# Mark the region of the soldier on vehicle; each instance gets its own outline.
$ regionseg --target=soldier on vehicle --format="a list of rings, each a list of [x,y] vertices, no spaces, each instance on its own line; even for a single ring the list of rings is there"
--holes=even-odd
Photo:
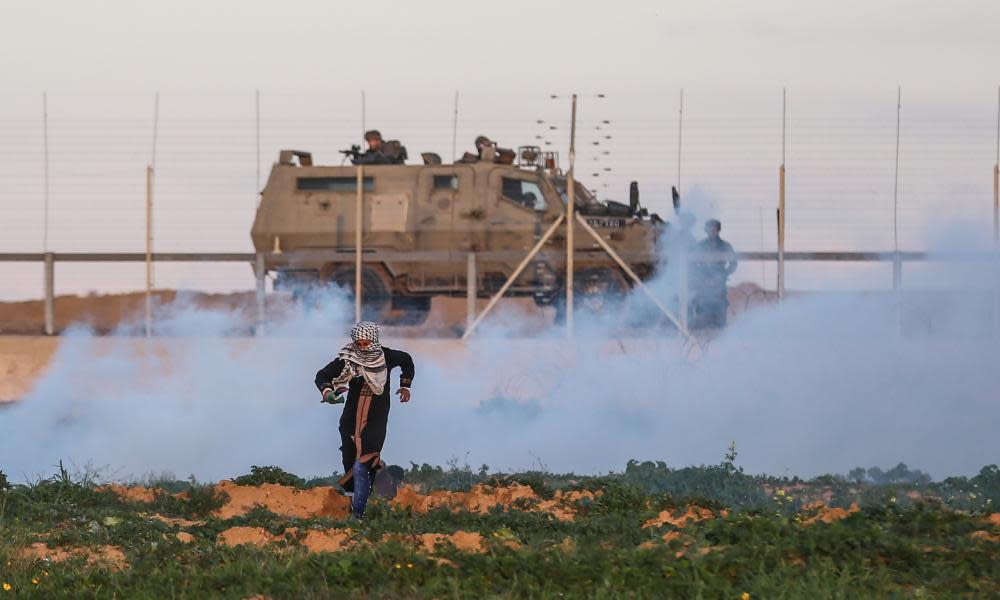
[[[341,151],[352,156],[352,164],[360,165],[383,164],[404,164],[407,154],[405,149],[398,140],[385,141],[378,130],[370,130],[365,133],[364,137],[368,147],[365,153],[358,153],[356,145],[351,151]]]
[[[738,263],[733,247],[720,237],[721,221],[711,218],[705,224],[706,237],[695,245],[695,261],[691,266],[693,295],[690,322],[692,328],[715,327],[724,327],[726,324],[728,305],[727,279],[737,269]]]
[[[496,143],[492,141],[487,137],[482,134],[475,139],[474,144],[476,149],[476,153],[480,160],[485,160],[484,152],[488,148],[496,148]]]
[[[463,163],[473,163],[484,160],[492,163],[495,144],[486,136],[480,135],[475,138],[474,144],[475,146],[475,153],[465,152],[462,157],[458,162]]]

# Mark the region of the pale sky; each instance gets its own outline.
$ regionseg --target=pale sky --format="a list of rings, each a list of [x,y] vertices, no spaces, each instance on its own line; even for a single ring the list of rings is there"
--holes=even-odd
[[[335,92],[345,88],[428,90],[441,88],[506,89],[515,82],[522,89],[597,87],[645,92],[673,90],[680,85],[703,88],[780,87],[835,89],[899,84],[918,93],[938,92],[943,98],[995,88],[1000,39],[1000,4],[992,0],[928,1],[866,1],[672,2],[668,1],[572,2],[509,1],[503,3],[426,1],[342,2],[304,0],[293,3],[242,1],[44,1],[2,3],[0,66],[7,90],[234,90],[257,87]]]
[[[928,222],[947,214],[979,222],[989,209],[996,142],[997,86],[1000,81],[1000,2],[664,2],[295,2],[2,2],[0,9],[0,251],[40,251],[43,237],[43,180],[42,93],[48,92],[50,175],[49,248],[58,251],[142,250],[143,167],[151,160],[153,94],[161,93],[157,148],[157,247],[162,250],[248,251],[256,175],[254,89],[261,90],[261,178],[281,147],[312,149],[322,163],[339,162],[335,150],[355,142],[361,131],[360,92],[367,92],[367,123],[405,141],[413,158],[426,149],[450,157],[454,93],[460,92],[459,153],[481,132],[512,146],[546,140],[565,153],[567,104],[548,95],[581,92],[581,178],[605,197],[623,199],[629,180],[639,179],[646,205],[666,212],[670,185],[677,182],[678,90],[685,88],[682,192],[725,223],[724,234],[742,250],[773,249],[778,164],[781,160],[781,87],[789,88],[787,147],[790,250],[884,250],[890,242],[897,84],[903,88],[899,197],[902,245],[918,248]],[[141,288],[142,266],[61,266],[56,284],[59,293]],[[245,267],[158,266],[158,284],[210,289],[251,286]],[[0,265],[5,278],[4,298],[38,296],[41,265]],[[773,268],[744,265],[737,277],[773,285]],[[613,123],[600,132],[593,128],[604,119]]]

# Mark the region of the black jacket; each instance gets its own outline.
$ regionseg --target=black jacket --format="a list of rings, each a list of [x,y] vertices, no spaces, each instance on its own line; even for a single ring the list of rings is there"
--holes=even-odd
[[[383,346],[387,371],[390,376],[393,368],[400,367],[401,371],[399,383],[400,387],[409,388],[414,376],[414,366],[412,358],[408,353]],[[337,358],[317,372],[315,380],[316,387],[321,391],[325,388],[332,388],[331,382],[342,373],[345,365],[343,359]],[[363,380],[362,378],[355,378],[350,382],[349,391],[349,397],[358,395],[361,389],[360,385]],[[388,397],[391,391],[391,384],[388,376],[385,388],[382,395]]]

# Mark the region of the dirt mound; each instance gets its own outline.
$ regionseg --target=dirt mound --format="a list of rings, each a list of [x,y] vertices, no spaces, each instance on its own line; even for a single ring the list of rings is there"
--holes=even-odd
[[[1000,513],[993,513],[988,516],[986,520],[989,524],[1000,527]]]
[[[668,524],[680,528],[684,528],[687,524],[715,518],[715,514],[710,510],[706,508],[695,506],[688,506],[686,511],[675,516],[669,511],[661,511],[657,517],[649,520],[643,524],[642,528],[659,527]],[[728,513],[720,515],[724,518]]]
[[[36,542],[21,550],[20,554],[22,558],[33,560],[44,560],[52,562],[59,562],[75,558],[83,558],[89,566],[109,568],[114,571],[120,571],[128,567],[126,557],[121,548],[112,546],[78,547],[71,548],[63,547],[49,547],[46,543]]]
[[[399,487],[396,497],[392,501],[393,505],[419,512],[424,512],[441,507],[484,514],[499,505],[508,510],[517,502],[519,509],[537,512],[547,512],[559,520],[568,521],[575,517],[575,503],[583,499],[593,499],[598,495],[589,491],[556,492],[551,500],[543,500],[528,486],[515,483],[510,485],[493,487],[482,484],[476,485],[468,492],[454,492],[439,490],[423,494],[412,486],[406,485]]]
[[[297,539],[299,545],[310,553],[339,552],[349,549],[359,543],[353,539],[353,532],[349,529],[332,529],[326,530],[310,529],[301,537],[298,528],[288,528],[280,535],[275,535],[260,527],[237,526],[225,530],[217,535],[217,544],[233,547],[243,545],[266,547],[276,544],[289,544]],[[482,533],[459,530],[451,534],[433,533],[416,534],[407,536],[387,534],[383,537],[383,541],[399,541],[431,554],[450,545],[463,552],[484,552]]]
[[[175,534],[176,539],[182,543],[187,544],[193,543],[195,541],[195,537],[191,534],[186,532],[179,532]]]
[[[301,545],[305,547],[309,552],[317,553],[326,552],[338,552],[350,548],[354,543],[351,538],[353,533],[349,530],[338,529],[324,530],[317,530],[311,529],[306,533],[305,537],[300,540]]]
[[[403,486],[398,489],[396,497],[392,501],[394,505],[411,509],[418,512],[425,512],[438,507],[449,507],[457,510],[464,509],[471,512],[486,513],[495,506],[500,505],[507,509],[515,500],[538,500],[538,497],[529,486],[514,484],[510,486],[492,488],[482,484],[474,486],[469,492],[454,492],[442,490],[432,491],[425,495],[420,493],[413,486]]]
[[[198,526],[203,526],[207,523],[204,521],[193,521],[180,518],[167,517],[159,514],[154,514],[150,515],[143,515],[150,519],[159,521],[171,526],[183,528]]]
[[[688,539],[685,545],[690,545],[690,539],[679,532],[675,530],[671,530],[661,536],[662,543],[667,544],[673,540],[682,538]],[[653,548],[659,545],[659,541],[647,541],[640,543],[639,547],[645,549]]]
[[[809,517],[805,518],[802,522],[807,525],[819,522],[829,523],[846,518],[852,514],[859,512],[860,508],[856,502],[852,503],[849,508],[845,509],[836,507],[832,508],[827,506],[822,502],[818,501],[807,504],[803,506],[803,511],[807,513],[812,513]]]
[[[164,490],[153,488],[149,488],[142,486],[127,486],[116,484],[111,484],[98,487],[96,491],[111,491],[122,499],[129,502],[146,503],[151,503],[156,501],[159,496],[165,494]]]
[[[142,323],[145,307],[145,292],[140,291],[131,293],[75,295],[57,296],[54,300],[55,329],[57,333],[74,324],[82,324],[100,334],[110,333],[124,325]],[[157,312],[170,309],[171,304],[198,309],[222,311],[238,315],[240,323],[248,329],[254,324],[256,306],[255,293],[250,291],[214,294],[180,290],[153,290],[154,320]],[[402,334],[426,334],[450,337],[463,330],[466,319],[466,298],[437,297],[433,299],[430,313],[423,324],[415,326],[391,325]],[[44,307],[42,299],[16,302],[0,302],[0,335],[40,335],[44,333]],[[504,298],[497,309],[518,315],[518,329],[526,333],[550,323],[552,315],[538,307],[531,298]],[[266,299],[269,316],[279,319],[290,310],[292,303],[287,295],[271,294]],[[481,311],[488,300],[482,299],[477,302],[477,310]]]
[[[109,333],[125,323],[141,323],[145,308],[145,292],[79,296],[75,295],[56,296],[54,300],[55,329],[58,333],[72,324],[83,324],[99,333]],[[169,290],[153,290],[153,305],[158,307],[174,303],[179,297],[189,306],[201,309],[211,309],[238,312],[246,319],[249,327],[255,306],[255,292],[243,292],[219,294]],[[29,301],[0,303],[0,334],[44,334],[44,308],[42,299]]]
[[[0,403],[12,402],[29,393],[34,384],[44,373],[57,347],[56,340],[42,338],[0,338]]]
[[[284,536],[276,536],[271,534],[262,527],[255,527],[240,526],[227,529],[218,534],[217,539],[217,543],[231,547],[242,545],[251,545],[260,547],[284,540]]]
[[[350,509],[350,499],[330,487],[318,487],[304,490],[275,484],[263,484],[259,486],[241,486],[228,481],[223,481],[215,486],[215,491],[225,493],[228,497],[228,501],[212,515],[219,518],[228,519],[245,514],[255,506],[261,506],[278,515],[291,517],[306,518],[326,517],[335,519],[347,516]]]
[[[454,533],[449,535],[432,533],[422,534],[417,536],[418,541],[421,548],[429,553],[434,553],[436,549],[443,545],[451,544],[458,550],[465,552],[484,552],[482,545],[483,541],[481,533],[475,532],[467,532],[459,530]]]
[[[994,543],[1000,543],[1000,535],[996,534],[992,534],[986,531],[975,531],[970,534],[970,538],[975,540]]]

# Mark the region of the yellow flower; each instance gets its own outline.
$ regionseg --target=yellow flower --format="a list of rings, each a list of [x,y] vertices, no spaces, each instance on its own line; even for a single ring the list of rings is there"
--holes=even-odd
[[[4,582],[2,586],[4,591],[10,591],[12,588],[11,584]]]
[[[32,578],[31,582],[35,585],[37,585],[39,584],[39,580],[36,578]]]
[[[400,563],[397,563],[394,565],[396,569],[401,569],[401,567],[402,567]]]
[[[743,592],[741,596],[741,600],[750,600],[751,595],[747,592]]]
[[[411,569],[415,566],[411,563],[407,563],[407,568]]]

